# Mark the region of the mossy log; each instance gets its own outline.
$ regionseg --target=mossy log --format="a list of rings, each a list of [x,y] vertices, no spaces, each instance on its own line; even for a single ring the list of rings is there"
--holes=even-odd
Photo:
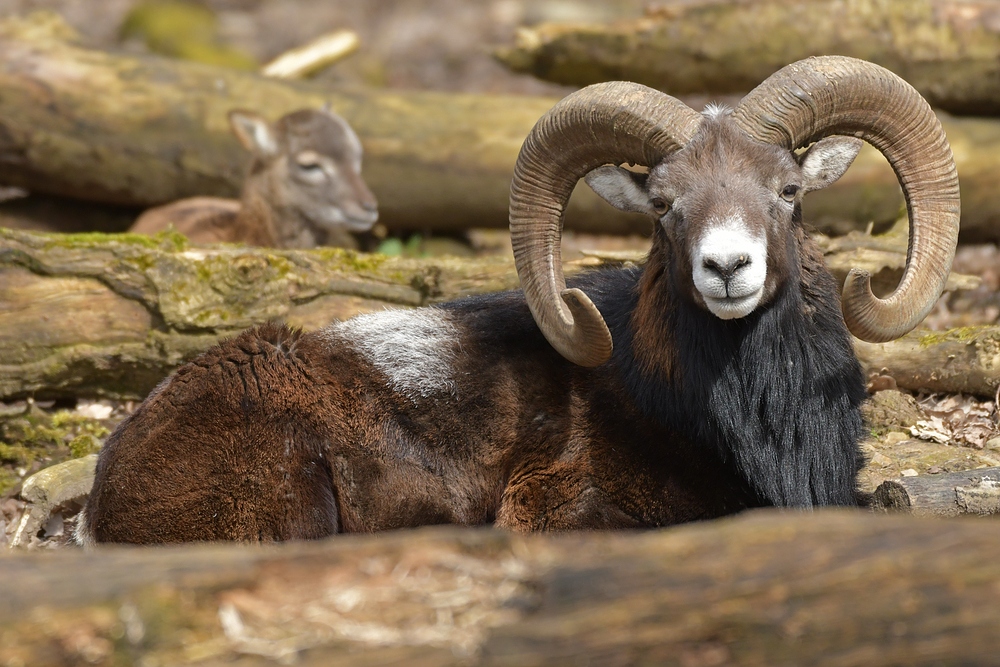
[[[413,307],[470,294],[513,288],[518,284],[511,257],[470,260],[450,258],[416,259],[362,254],[332,247],[310,251],[283,251],[225,246],[193,248],[179,235],[167,232],[158,236],[86,234],[76,235],[41,234],[0,229],[0,397],[78,395],[126,399],[142,397],[176,366],[228,335],[276,317],[311,330],[331,321],[390,306]],[[581,266],[568,266],[571,274]]]
[[[848,55],[881,64],[909,81],[936,107],[963,114],[995,114],[1000,112],[1000,12],[995,3],[958,0],[774,0],[689,0],[682,2],[658,3],[644,17],[606,25],[548,24],[521,29],[515,45],[497,53],[500,60],[516,70],[559,83],[579,85],[618,79],[637,81],[674,94],[745,93],[786,64],[814,55]]]
[[[996,646],[1000,535],[977,520],[932,520],[829,510],[810,513],[760,511],[732,519],[646,533],[589,533],[521,536],[484,529],[433,528],[371,536],[339,536],[325,541],[258,548],[235,545],[205,545],[166,549],[122,548],[0,559],[5,594],[0,598],[0,664],[274,665],[445,665],[529,667],[533,665],[691,665],[1000,664]]]
[[[251,108],[273,119],[293,109],[329,103],[357,129],[365,148],[364,176],[379,199],[381,220],[391,229],[440,230],[507,226],[510,178],[520,146],[535,121],[557,101],[547,97],[473,95],[329,88],[315,83],[278,81],[257,75],[162,58],[112,54],[83,48],[66,39],[65,26],[39,19],[0,21],[0,183],[22,186],[33,192],[134,207],[155,205],[193,195],[235,196],[239,189],[248,156],[230,133],[225,113],[233,107]],[[995,187],[995,174],[1000,172],[1000,121],[943,118],[962,178],[962,241],[1000,240],[1000,189]],[[805,219],[822,230],[836,233],[895,220],[903,203],[894,174],[878,153],[868,148],[838,184],[805,198]],[[649,233],[649,221],[643,217],[618,213],[581,184],[571,199],[566,218],[567,228],[605,233]]]
[[[963,393],[992,398],[1000,387],[1000,326],[976,326],[954,329],[946,332],[914,331],[899,339],[888,343],[874,344],[855,340],[855,350],[863,366],[871,373],[878,373],[892,377],[898,387],[914,391]]]
[[[307,251],[281,251],[230,246],[191,248],[179,234],[157,236],[87,234],[77,235],[42,234],[0,229],[0,396],[141,398],[177,366],[222,338],[275,317],[309,330],[333,321],[380,308],[420,306],[466,295],[515,288],[518,283],[511,257],[406,259],[330,248]],[[894,375],[899,386],[916,390],[959,391],[992,396],[1000,382],[1000,328],[984,327],[941,334],[915,333],[895,342],[879,345],[858,343],[859,355],[868,369]],[[565,264],[567,276],[605,262],[595,257]],[[952,282],[968,282],[968,277],[954,276]]]

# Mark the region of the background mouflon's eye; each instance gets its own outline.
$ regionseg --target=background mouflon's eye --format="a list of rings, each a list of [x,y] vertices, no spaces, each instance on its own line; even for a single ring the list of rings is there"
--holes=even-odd
[[[793,201],[800,188],[798,185],[788,185],[781,191],[781,197],[787,201]]]
[[[317,172],[322,170],[322,165],[317,162],[297,162],[298,167],[302,170],[308,172]]]
[[[315,152],[310,150],[305,150],[295,156],[295,163],[299,169],[306,173],[314,174],[323,171],[323,165],[321,156]]]
[[[659,214],[663,214],[667,211],[669,207],[668,203],[664,200],[660,198],[654,198],[651,200],[651,204],[655,212]]]

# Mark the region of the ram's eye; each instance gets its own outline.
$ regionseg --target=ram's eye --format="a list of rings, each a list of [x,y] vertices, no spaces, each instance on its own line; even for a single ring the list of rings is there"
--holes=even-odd
[[[664,200],[660,198],[653,198],[651,201],[651,205],[656,213],[661,215],[667,212],[669,208],[669,204]]]
[[[781,197],[785,200],[790,202],[793,201],[798,192],[800,188],[798,185],[788,185],[781,191]]]

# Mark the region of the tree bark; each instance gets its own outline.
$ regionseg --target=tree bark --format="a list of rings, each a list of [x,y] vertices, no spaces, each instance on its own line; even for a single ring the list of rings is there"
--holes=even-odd
[[[73,396],[140,399],[172,370],[224,337],[276,317],[306,329],[316,329],[331,321],[382,308],[420,306],[469,295],[514,288],[519,284],[511,257],[411,259],[362,254],[344,250],[284,251],[228,246],[193,248],[177,235],[166,234],[153,238],[134,235],[52,235],[0,229],[0,398]],[[992,396],[1000,382],[1000,327],[978,327],[943,333],[915,332],[895,342],[878,345],[856,342],[858,353],[866,369],[893,376],[900,387],[918,391],[957,391]],[[879,250],[891,266],[880,272],[878,263],[864,265],[883,283],[902,263],[902,253]],[[567,276],[606,262],[597,256],[566,264]],[[952,284],[969,284],[970,276],[952,275]],[[826,258],[830,264],[844,265],[835,252]],[[874,245],[881,243],[880,237],[868,237]]]
[[[235,107],[251,108],[273,119],[290,110],[329,103],[357,129],[365,148],[364,176],[379,200],[381,220],[392,229],[444,230],[507,226],[509,185],[517,152],[534,122],[557,101],[547,98],[332,89],[311,83],[278,81],[255,75],[160,58],[117,55],[84,49],[65,40],[64,29],[11,18],[0,22],[0,150],[0,181],[40,193],[129,206],[150,206],[193,195],[235,196],[248,158],[229,130],[225,112]],[[874,149],[866,149],[840,182],[805,199],[805,221],[828,233],[895,221],[903,201],[893,172]],[[962,175],[962,241],[1000,240],[1000,189],[995,187],[995,175],[1000,169],[1000,122],[980,119],[943,119]],[[618,213],[581,184],[569,202],[566,228],[607,233],[648,233],[651,225],[645,217]]]
[[[521,29],[515,46],[498,52],[499,59],[515,70],[557,83],[580,85],[615,79],[633,80],[675,94],[745,93],[786,64],[814,55],[848,55],[881,64],[911,82],[934,106],[960,114],[997,114],[1000,110],[1000,9],[992,2],[953,0],[783,0],[685,0],[650,9],[645,17],[606,25],[550,24]]]
[[[513,666],[590,664],[689,665],[1000,664],[995,632],[1000,622],[994,583],[1000,578],[1000,534],[974,522],[920,520],[910,517],[874,517],[861,512],[828,510],[809,513],[761,511],[732,519],[644,533],[591,533],[522,536],[482,529],[434,528],[260,548],[218,544],[166,549],[103,549],[93,553],[68,552],[0,560],[5,595],[0,598],[0,664],[222,664],[381,665],[446,665]]]
[[[963,514],[987,516],[1000,513],[1000,468],[995,467],[954,473],[914,476],[885,481],[874,491],[873,506],[876,510],[907,512],[919,516],[957,516]]]

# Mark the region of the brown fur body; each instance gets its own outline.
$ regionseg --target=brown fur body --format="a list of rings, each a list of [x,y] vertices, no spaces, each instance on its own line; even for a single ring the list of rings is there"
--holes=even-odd
[[[97,541],[149,543],[203,540],[281,540],[441,523],[491,524],[518,530],[655,526],[725,515],[749,504],[746,494],[719,494],[719,462],[713,452],[697,451],[620,400],[626,394],[612,373],[580,369],[556,356],[537,332],[523,303],[516,305],[524,329],[506,334],[522,355],[505,355],[492,340],[465,338],[454,377],[465,378],[448,398],[436,396],[417,402],[385,389],[386,380],[350,348],[330,345],[320,333],[296,333],[276,324],[256,328],[228,341],[182,368],[144,403],[113,435],[101,456],[97,484],[88,504],[86,520]],[[480,313],[494,325],[495,314]],[[734,478],[720,486],[740,486]]]

